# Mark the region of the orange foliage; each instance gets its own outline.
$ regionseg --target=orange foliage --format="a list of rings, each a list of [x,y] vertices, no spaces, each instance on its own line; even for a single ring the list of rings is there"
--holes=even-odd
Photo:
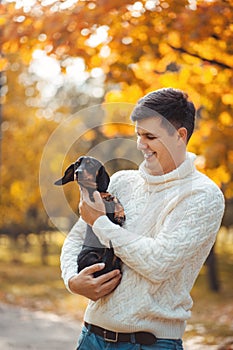
[[[40,150],[57,124],[53,121],[40,120],[36,117],[37,107],[25,107],[26,96],[18,79],[30,63],[33,53],[38,49],[43,50],[60,63],[62,73],[66,73],[63,63],[68,57],[83,57],[86,69],[90,73],[93,68],[101,67],[105,75],[105,83],[106,93],[103,106],[105,117],[102,132],[108,137],[114,137],[118,135],[132,135],[134,131],[129,119],[130,112],[139,98],[144,94],[158,88],[171,86],[185,90],[196,105],[198,112],[197,128],[188,148],[202,156],[201,169],[216,181],[228,197],[233,197],[233,132],[232,113],[233,97],[232,92],[233,70],[232,56],[233,18],[233,4],[231,0],[197,1],[196,7],[186,0],[178,0],[151,2],[147,1],[121,0],[79,1],[66,9],[67,2],[56,2],[46,6],[39,0],[30,9],[16,8],[13,2],[1,4],[0,11],[1,48],[0,67],[7,79],[8,91],[2,102],[6,102],[4,109],[3,155],[2,178],[4,186],[3,198],[6,203],[4,209],[9,208],[14,199],[16,210],[8,219],[17,222],[22,218],[23,211],[39,201],[39,190],[32,190],[25,182],[29,172],[31,184],[36,182],[34,171],[35,163],[38,169],[41,155]],[[84,135],[85,142],[90,144],[101,135],[91,132]],[[11,169],[11,173],[17,174],[20,168],[20,178],[14,179],[7,169]],[[28,193],[26,204],[23,192]],[[13,196],[10,200],[8,192]],[[7,147],[10,141],[11,148]],[[25,161],[27,165],[22,168]]]

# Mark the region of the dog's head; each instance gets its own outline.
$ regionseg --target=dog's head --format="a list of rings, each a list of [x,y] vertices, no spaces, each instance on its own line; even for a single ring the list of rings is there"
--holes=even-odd
[[[90,189],[96,190],[100,192],[106,192],[110,180],[109,176],[104,167],[102,163],[96,159],[92,157],[87,156],[83,156],[78,158],[76,162],[71,164],[65,171],[64,176],[60,179],[55,182],[55,185],[63,185],[69,182],[76,180],[80,186]]]

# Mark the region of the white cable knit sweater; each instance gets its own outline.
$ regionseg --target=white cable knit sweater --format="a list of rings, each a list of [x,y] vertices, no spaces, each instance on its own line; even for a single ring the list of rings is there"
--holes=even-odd
[[[143,162],[138,170],[119,171],[112,176],[109,191],[118,197],[125,209],[126,215],[126,221],[123,228],[112,223],[106,216],[102,216],[96,220],[93,226],[94,231],[103,244],[109,245],[110,239],[116,253],[124,262],[122,280],[114,292],[96,302],[90,301],[84,316],[85,321],[113,331],[123,332],[146,331],[154,333],[158,338],[181,338],[184,332],[186,320],[190,317],[192,304],[190,291],[201,268],[215,240],[221,221],[224,209],[224,199],[221,191],[210,179],[196,170],[194,164],[195,155],[188,153],[186,159],[176,170],[162,176],[153,176],[148,174]],[[81,218],[68,235],[64,243],[61,256],[62,276],[68,289],[68,280],[77,273],[77,256],[81,248],[85,232],[85,223]]]

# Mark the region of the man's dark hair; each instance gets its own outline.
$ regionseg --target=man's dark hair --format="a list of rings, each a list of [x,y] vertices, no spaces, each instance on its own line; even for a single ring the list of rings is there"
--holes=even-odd
[[[171,88],[164,88],[152,92],[146,95],[139,100],[131,115],[131,120],[134,121],[141,120],[150,117],[159,116],[162,120],[162,124],[167,128],[169,133],[174,133],[174,128],[177,130],[182,127],[187,128],[187,143],[190,138],[192,134],[194,129],[195,119],[195,108],[193,103],[188,100],[188,95],[182,91],[177,89]]]

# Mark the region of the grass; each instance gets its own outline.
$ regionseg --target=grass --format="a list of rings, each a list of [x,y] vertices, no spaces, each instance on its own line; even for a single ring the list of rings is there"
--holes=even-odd
[[[31,235],[29,238],[29,248],[22,238],[17,244],[11,242],[5,237],[0,237],[0,246],[1,250],[0,261],[0,301],[6,303],[23,306],[31,309],[54,312],[60,315],[65,315],[81,321],[87,303],[87,299],[83,297],[70,294],[65,288],[60,275],[59,259],[60,251],[64,238],[63,234],[57,233],[52,233],[45,238],[49,242],[48,247],[48,251],[47,266],[41,265],[41,250],[37,235]],[[233,337],[233,240],[227,241],[228,237],[224,231],[220,232],[216,247],[218,267],[218,271],[221,287],[218,293],[210,291],[208,284],[206,273],[206,267],[203,267],[191,293],[194,301],[194,306],[192,312],[192,317],[188,323],[184,339],[189,339],[190,337],[197,336],[201,337],[204,343],[208,345],[223,343],[225,338]]]

